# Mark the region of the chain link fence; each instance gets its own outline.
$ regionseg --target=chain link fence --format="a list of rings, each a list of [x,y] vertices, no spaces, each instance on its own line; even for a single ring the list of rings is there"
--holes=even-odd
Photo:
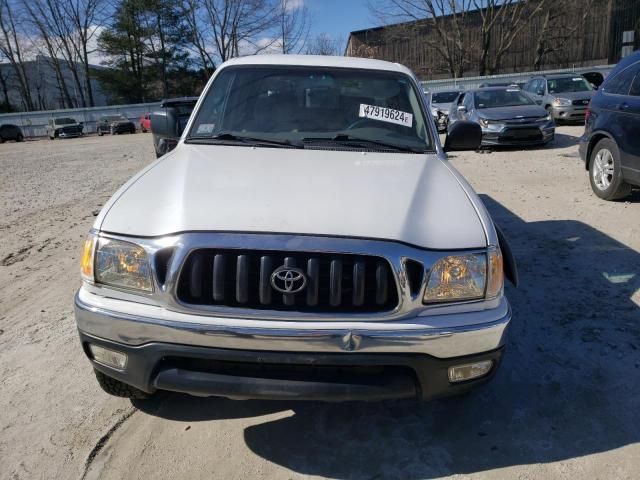
[[[457,79],[446,79],[426,81],[421,82],[425,91],[434,92],[452,90],[468,90],[478,88],[481,84],[486,83],[526,82],[533,76],[569,73],[570,74],[581,74],[589,72],[599,72],[606,76],[612,70],[615,65],[604,65],[602,66],[580,67],[541,71],[536,71],[485,76],[471,77],[465,77]]]
[[[122,115],[135,123],[137,128],[140,128],[139,119],[142,115],[156,110],[160,106],[160,102],[124,105],[57,110],[0,114],[0,124],[12,124],[20,127],[25,138],[47,136],[46,127],[50,118],[66,117],[70,117],[84,124],[84,133],[95,133],[97,121],[103,116],[108,115]]]

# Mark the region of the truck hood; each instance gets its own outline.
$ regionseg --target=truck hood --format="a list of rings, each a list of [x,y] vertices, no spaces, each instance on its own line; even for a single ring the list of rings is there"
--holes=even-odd
[[[102,231],[125,235],[151,237],[189,231],[265,232],[373,238],[399,241],[430,249],[482,248],[487,245],[484,227],[470,198],[477,199],[474,193],[465,190],[449,165],[433,154],[374,153],[180,144],[172,153],[163,157],[124,185],[104,207],[94,226]]]

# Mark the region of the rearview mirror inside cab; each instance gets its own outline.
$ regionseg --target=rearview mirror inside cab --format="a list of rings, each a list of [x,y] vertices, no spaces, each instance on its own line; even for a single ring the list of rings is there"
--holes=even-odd
[[[480,125],[474,122],[466,121],[459,121],[452,124],[450,128],[445,141],[444,150],[449,151],[476,150],[481,146],[482,136],[482,131]]]

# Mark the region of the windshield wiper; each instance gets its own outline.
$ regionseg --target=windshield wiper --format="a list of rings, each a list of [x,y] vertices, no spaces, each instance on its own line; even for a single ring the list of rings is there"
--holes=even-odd
[[[227,132],[223,132],[210,137],[203,137],[191,136],[186,139],[192,143],[218,143],[221,141],[228,141],[239,142],[252,145],[276,146],[300,148],[304,148],[303,143],[295,143],[288,140],[283,140],[237,135]]]
[[[302,142],[313,142],[332,141],[342,143],[354,143],[374,145],[386,148],[390,148],[401,151],[416,153],[425,153],[425,149],[423,149],[406,145],[400,145],[384,141],[374,140],[356,136],[346,133],[339,132],[332,137],[326,137],[310,138],[312,137],[303,138]]]

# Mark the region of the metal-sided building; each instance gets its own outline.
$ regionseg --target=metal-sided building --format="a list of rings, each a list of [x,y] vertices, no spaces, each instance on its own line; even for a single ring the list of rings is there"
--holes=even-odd
[[[477,10],[438,18],[438,24],[445,32],[460,29],[465,46],[463,76],[469,76],[539,70],[544,70],[613,64],[640,46],[640,0],[548,0],[536,10],[539,0],[529,0],[525,6],[533,13],[525,16],[507,50],[500,54],[498,64],[492,65],[484,72],[479,72],[482,38],[482,14]],[[424,80],[455,77],[439,49],[442,38],[436,30],[436,23],[432,18],[417,21],[397,24],[351,32],[345,52],[347,56],[378,58],[405,64]],[[495,57],[499,47],[495,38],[488,50],[488,58]],[[499,24],[492,34],[496,37],[500,37]]]

